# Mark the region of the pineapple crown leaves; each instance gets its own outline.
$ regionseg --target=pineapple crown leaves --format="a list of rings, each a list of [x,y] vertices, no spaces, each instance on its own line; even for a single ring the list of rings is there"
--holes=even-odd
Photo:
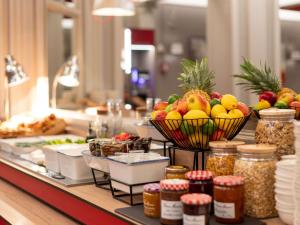
[[[179,87],[185,89],[183,90],[187,91],[195,89],[206,91],[207,93],[211,93],[215,84],[214,80],[215,76],[214,72],[209,70],[208,66],[208,62],[207,58],[202,58],[201,63],[197,60],[195,61],[187,59],[183,59],[181,63],[182,69],[182,73],[179,75],[178,80],[182,82],[179,86]]]
[[[277,94],[280,90],[280,84],[279,80],[276,75],[273,74],[271,70],[267,65],[268,64],[262,65],[260,63],[260,68],[257,67],[251,63],[249,59],[243,58],[244,62],[240,66],[242,73],[237,75],[234,75],[235,78],[239,78],[240,80],[241,81],[237,83],[237,85],[241,85],[246,87],[246,90],[250,90],[253,93],[259,94],[264,91],[271,91]]]

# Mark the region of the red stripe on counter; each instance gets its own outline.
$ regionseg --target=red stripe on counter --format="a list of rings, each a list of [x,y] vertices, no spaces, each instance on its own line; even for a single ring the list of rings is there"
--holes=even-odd
[[[8,165],[4,163],[0,162],[0,177],[16,186],[47,204],[51,206],[81,223],[91,225],[97,224],[106,225],[121,225],[130,224],[130,223],[110,212],[74,195],[36,178],[31,176]],[[0,225],[2,225],[1,218],[0,219]]]

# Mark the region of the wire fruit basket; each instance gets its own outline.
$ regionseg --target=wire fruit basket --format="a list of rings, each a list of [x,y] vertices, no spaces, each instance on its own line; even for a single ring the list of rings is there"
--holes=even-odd
[[[250,112],[247,116],[238,118],[210,118],[188,119],[182,119],[174,120],[170,119],[160,120],[150,120],[151,124],[168,140],[178,147],[183,149],[190,150],[200,150],[204,151],[209,149],[208,145],[209,141],[216,141],[222,139],[232,140],[241,130],[244,126],[252,114]]]

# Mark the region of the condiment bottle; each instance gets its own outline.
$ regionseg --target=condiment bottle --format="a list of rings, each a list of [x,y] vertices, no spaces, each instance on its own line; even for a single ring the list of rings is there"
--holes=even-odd
[[[259,114],[261,118],[258,122],[256,129],[255,135],[255,139],[257,144],[269,144],[276,145],[277,147],[275,154],[280,161],[281,156],[295,154],[295,148],[294,144],[295,140],[294,129],[294,125],[293,123],[295,114],[295,110],[291,109],[275,109],[271,108],[273,109],[260,110]]]
[[[195,194],[186,194],[180,197],[183,204],[183,225],[208,225],[209,223],[210,207],[212,199],[212,197],[208,195],[204,194],[199,194],[193,193]]]
[[[165,225],[181,225],[183,221],[183,209],[180,197],[188,192],[189,181],[182,179],[165,179],[160,182],[161,194],[161,217],[160,222]]]
[[[238,157],[235,162],[234,173],[236,175],[244,177],[245,195],[245,213],[249,216],[258,218],[262,218],[273,217],[277,215],[277,212],[275,208],[275,195],[274,191],[275,187],[275,181],[276,159],[274,154],[276,150],[276,146],[272,145],[259,144],[257,145],[246,145],[238,146]]]
[[[216,221],[221,223],[228,224],[233,224],[242,222],[244,218],[244,181],[242,177],[238,176],[220,176],[215,178],[214,179],[214,212],[216,219]]]
[[[158,183],[152,183],[144,186],[143,198],[144,208],[144,213],[145,215],[150,217],[159,218],[160,216],[160,184]]]
[[[168,179],[185,179],[185,173],[189,171],[189,168],[187,166],[181,165],[170,165],[165,168],[165,178]]]
[[[245,142],[239,141],[212,141],[214,142],[209,142],[209,146],[212,151],[208,157],[206,163],[206,169],[212,172],[213,172],[214,176],[218,176],[233,175],[234,165],[235,160],[237,155],[237,146],[245,144]]]
[[[201,193],[213,196],[213,176],[212,172],[205,170],[200,170],[196,171],[190,171],[185,174],[186,179],[190,180],[189,181],[189,193]]]

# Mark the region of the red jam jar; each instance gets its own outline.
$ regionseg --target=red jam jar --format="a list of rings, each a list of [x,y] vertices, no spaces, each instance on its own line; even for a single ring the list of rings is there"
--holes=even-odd
[[[216,221],[221,223],[228,224],[232,224],[241,223],[244,218],[244,179],[240,176],[219,176],[214,179],[214,212],[216,219]]]
[[[194,193],[192,194],[188,194],[181,196],[181,200],[183,204],[183,224],[186,225],[209,225],[210,209],[212,198],[211,196],[204,194],[198,194]]]
[[[213,196],[213,173],[209,171],[205,170],[199,170],[197,171],[191,171],[186,173],[185,176],[189,181],[189,193],[201,193]]]
[[[183,209],[181,200],[181,196],[188,193],[188,189],[189,183],[187,180],[181,179],[165,179],[160,182],[161,196],[160,194],[161,200],[161,217],[160,222],[165,225],[182,225],[183,219]]]

